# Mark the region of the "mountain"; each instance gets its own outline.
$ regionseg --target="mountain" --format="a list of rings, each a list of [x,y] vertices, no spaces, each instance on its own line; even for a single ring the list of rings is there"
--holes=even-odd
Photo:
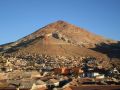
[[[106,54],[110,52],[104,52],[104,48],[101,52],[101,47],[99,50],[98,46],[99,47],[103,44],[108,45],[108,46],[114,43],[115,45],[117,42],[119,41],[117,41],[106,39],[100,36],[94,34],[84,29],[60,20],[60,21],[55,22],[48,25],[44,27],[39,29],[35,32],[18,40],[17,41],[6,44],[0,46],[0,52],[4,54],[8,54],[17,56],[17,57],[26,55],[30,54],[31,55],[35,54],[39,55],[43,54],[51,56],[55,56],[76,57],[88,57],[88,56],[97,58],[102,60],[105,61],[109,62],[108,60],[110,59],[109,55]],[[107,49],[107,46],[106,47]]]

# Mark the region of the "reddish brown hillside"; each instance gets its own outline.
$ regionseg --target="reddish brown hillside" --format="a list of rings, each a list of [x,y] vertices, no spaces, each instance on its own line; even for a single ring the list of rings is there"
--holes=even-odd
[[[83,29],[68,23],[63,21],[58,21],[53,23],[52,23],[44,27],[29,35],[25,37],[20,39],[15,42],[5,45],[2,46],[1,52],[6,53],[17,55],[25,55],[29,53],[30,54],[46,54],[52,56],[58,55],[59,56],[65,56],[69,57],[73,56],[77,57],[86,56],[84,57],[89,56],[96,57],[96,58],[104,60],[109,60],[107,56],[106,55],[99,52],[92,50],[87,48],[92,48],[101,43],[107,43],[114,42],[111,40],[107,40],[102,37],[89,32]]]
[[[68,23],[63,21],[57,21],[57,22],[50,24],[40,29],[33,33],[28,36],[27,36],[23,39],[20,40],[24,41],[29,40],[40,36],[43,35],[47,34],[56,33],[60,34],[68,39],[69,39],[69,41],[73,43],[81,46],[90,47],[95,45],[96,43],[105,42],[106,40],[102,37],[89,32],[81,28]]]

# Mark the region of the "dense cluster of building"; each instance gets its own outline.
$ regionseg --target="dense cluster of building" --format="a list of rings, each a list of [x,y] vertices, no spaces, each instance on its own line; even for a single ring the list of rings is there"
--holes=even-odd
[[[96,60],[96,58],[92,57],[69,57],[59,56],[37,55],[33,56],[29,55],[25,55],[27,56],[17,57],[5,56],[1,56],[0,61],[0,87],[7,87],[11,88],[15,87],[24,88],[28,88],[32,90],[37,90],[34,88],[42,88],[40,87],[49,88],[64,88],[68,86],[78,86],[81,84],[85,84],[86,82],[93,83],[104,84],[106,85],[108,81],[114,82],[114,84],[119,84],[119,75],[120,75],[119,71],[115,68],[110,69],[106,69],[101,65],[102,61]],[[58,83],[63,83],[62,85]]]

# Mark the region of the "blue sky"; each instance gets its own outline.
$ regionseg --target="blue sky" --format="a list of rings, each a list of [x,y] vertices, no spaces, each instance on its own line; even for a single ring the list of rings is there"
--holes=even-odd
[[[120,40],[120,0],[0,0],[0,44],[3,44],[9,42],[14,41],[23,37],[29,34],[46,25],[52,22],[54,22],[58,20],[63,20],[83,28],[87,29],[87,30],[99,35],[112,39],[116,40]]]

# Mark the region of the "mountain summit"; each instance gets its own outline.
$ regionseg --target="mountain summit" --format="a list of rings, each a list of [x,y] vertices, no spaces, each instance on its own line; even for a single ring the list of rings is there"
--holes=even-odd
[[[35,54],[44,54],[54,56],[58,55],[63,56],[68,56],[66,57],[73,56],[78,56],[76,57],[85,56],[93,56],[93,57],[106,59],[108,58],[105,54],[98,52],[97,52],[94,50],[88,48],[93,48],[102,43],[106,43],[107,44],[116,41],[108,40],[107,40],[100,36],[94,34],[72,24],[70,24],[64,21],[59,20],[59,21],[49,24],[48,25],[37,30],[37,31],[14,42],[7,44],[1,46],[0,51],[3,53],[5,53],[20,56],[18,55]]]
[[[89,32],[84,29],[81,28],[74,25],[73,25],[61,20],[59,20],[44,27],[39,29],[35,32],[17,41],[17,43],[35,39],[36,38],[43,36],[44,37],[51,35],[55,38],[64,41],[78,45],[82,47],[90,47],[94,46],[94,45],[102,42],[106,42],[108,40],[106,40],[102,37]]]

